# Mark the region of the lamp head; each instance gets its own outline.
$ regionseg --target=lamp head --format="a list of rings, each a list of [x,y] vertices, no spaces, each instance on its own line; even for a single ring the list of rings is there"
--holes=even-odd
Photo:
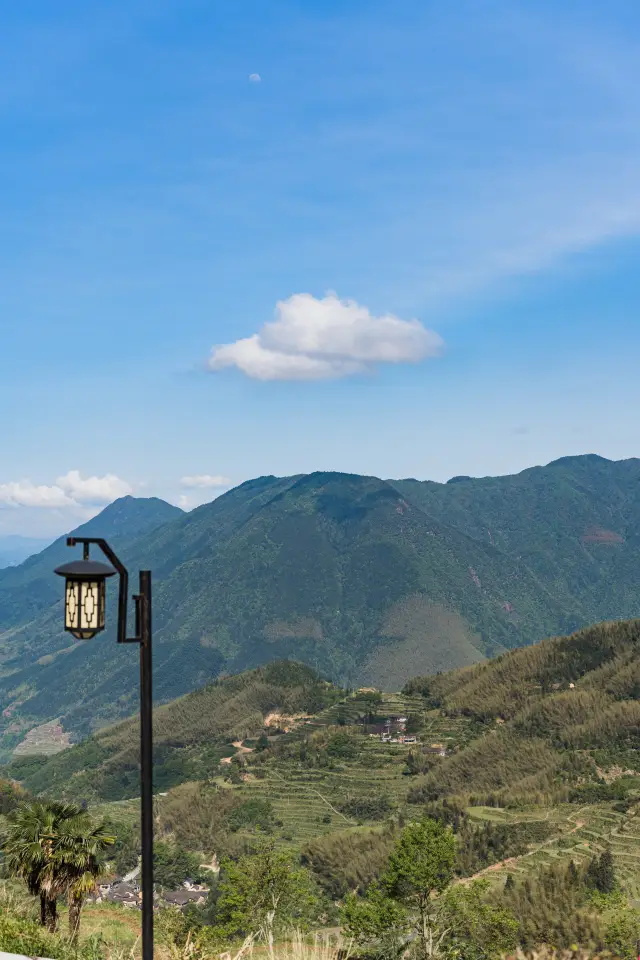
[[[105,604],[106,594],[105,585],[106,579],[117,572],[113,568],[103,563],[83,559],[72,561],[57,568],[54,572],[65,578],[65,629],[78,639],[84,640],[90,639],[105,628]]]

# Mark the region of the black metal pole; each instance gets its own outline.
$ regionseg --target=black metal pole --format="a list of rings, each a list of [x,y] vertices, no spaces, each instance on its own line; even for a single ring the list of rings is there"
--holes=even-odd
[[[140,723],[141,745],[141,854],[142,924],[142,960],[153,960],[154,953],[153,934],[154,887],[153,876],[153,782],[152,759],[152,631],[151,604],[151,571],[140,571],[140,593],[138,601],[139,632],[140,640]]]
[[[139,571],[139,594],[134,597],[136,604],[136,629],[134,637],[127,637],[128,571],[104,538],[86,538],[68,537],[67,546],[73,546],[79,543],[84,546],[84,559],[88,559],[89,544],[98,546],[119,574],[120,581],[118,607],[118,643],[138,643],[140,647],[140,737],[141,753],[140,760],[141,782],[141,854],[142,924],[142,960],[153,960],[154,953],[153,932],[154,887],[153,880],[153,747],[152,714],[153,701],[152,690],[152,626],[151,571]]]

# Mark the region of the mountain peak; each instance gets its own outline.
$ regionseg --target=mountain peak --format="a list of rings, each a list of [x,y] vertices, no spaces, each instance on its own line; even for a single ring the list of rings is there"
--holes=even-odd
[[[609,464],[614,462],[597,454],[590,453],[589,454],[573,455],[562,457],[550,462],[547,467],[567,466],[566,467],[602,464]]]
[[[27,610],[30,618],[59,600],[58,585],[52,571],[59,564],[70,559],[64,534],[40,552],[32,555],[18,565],[0,569],[0,631],[12,625],[21,614],[17,612]],[[98,514],[69,533],[73,536],[99,537],[113,541],[114,545],[135,540],[184,515],[182,510],[156,497],[142,498],[127,496],[113,501]]]
[[[98,514],[72,532],[77,535],[94,535],[98,536],[118,534],[132,535],[151,530],[155,527],[184,515],[181,509],[157,497],[142,498],[128,495],[117,499],[108,505]]]

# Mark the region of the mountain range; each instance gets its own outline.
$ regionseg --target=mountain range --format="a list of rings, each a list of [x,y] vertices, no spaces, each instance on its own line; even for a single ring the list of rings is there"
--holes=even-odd
[[[155,697],[163,703],[215,678],[286,658],[299,659],[344,686],[362,684],[397,690],[409,677],[466,666],[519,646],[603,620],[631,618],[640,614],[636,580],[640,562],[640,460],[612,461],[591,455],[567,458],[511,476],[475,479],[459,476],[444,484],[412,479],[389,480],[330,472],[253,479],[187,514],[159,500],[127,498],[116,501],[77,532],[108,538],[132,571],[148,567],[154,574]],[[20,566],[0,571],[0,732],[5,756],[31,728],[56,718],[75,740],[135,710],[137,698],[137,662],[132,649],[114,643],[115,589],[110,590],[109,629],[92,642],[74,644],[62,628],[61,584],[51,570],[71,553],[61,539]]]
[[[17,535],[9,535],[5,536],[0,536],[0,569],[20,564],[29,557],[42,551],[51,541],[51,539],[46,539],[30,537],[25,537]]]

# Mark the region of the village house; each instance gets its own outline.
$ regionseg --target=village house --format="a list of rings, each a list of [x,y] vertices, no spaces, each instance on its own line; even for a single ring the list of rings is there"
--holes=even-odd
[[[442,744],[434,743],[424,748],[424,752],[438,755],[442,757],[446,757],[447,753],[445,746]]]
[[[208,891],[204,890],[184,889],[165,893],[162,898],[167,905],[180,909],[184,909],[188,904],[202,905],[206,902]]]
[[[141,888],[137,880],[126,880],[122,878],[117,878],[112,881],[104,881],[99,884],[95,893],[87,898],[87,902],[92,903],[108,902],[132,908],[140,909],[142,900]],[[157,907],[160,902],[182,909],[190,902],[200,906],[206,902],[210,887],[187,878],[183,883],[181,889],[160,894],[154,891],[154,899]]]
[[[183,886],[186,890],[194,892],[202,892],[208,895],[210,887],[200,883],[196,883],[189,879],[188,879],[183,882]]]
[[[389,739],[393,736],[403,735],[405,732],[408,718],[403,716],[389,716],[383,723],[367,724],[363,717],[360,722],[364,724],[366,731],[371,735],[377,735]]]
[[[134,882],[119,881],[111,884],[109,889],[104,894],[103,899],[108,902],[120,904],[129,907],[139,908],[141,903],[141,890],[139,885]]]

